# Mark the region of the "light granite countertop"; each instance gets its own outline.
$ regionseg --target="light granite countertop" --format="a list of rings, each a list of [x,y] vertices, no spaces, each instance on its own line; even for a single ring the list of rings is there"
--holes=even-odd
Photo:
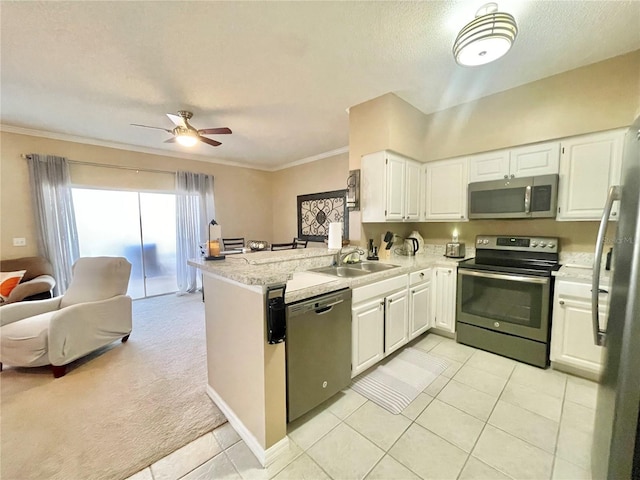
[[[569,252],[565,254],[561,254],[560,262],[563,266],[557,271],[553,272],[553,276],[561,279],[591,282],[593,277],[593,268],[594,254],[587,252]],[[603,255],[603,261],[600,274],[600,285],[607,285],[610,283],[611,271],[606,271],[604,263],[605,259]]]
[[[455,267],[461,259],[446,258],[440,253],[427,253],[414,256],[403,256],[392,254],[388,260],[382,259],[377,262],[398,265],[396,268],[352,278],[344,278],[308,271],[312,269],[332,265],[337,251],[324,248],[307,248],[307,249],[261,252],[231,255],[220,261],[207,261],[203,259],[188,260],[188,264],[209,273],[246,285],[263,287],[286,284],[285,301],[289,303],[344,288],[354,288],[399,275],[407,274],[417,270],[436,266]],[[470,254],[464,258],[470,258],[474,255]]]

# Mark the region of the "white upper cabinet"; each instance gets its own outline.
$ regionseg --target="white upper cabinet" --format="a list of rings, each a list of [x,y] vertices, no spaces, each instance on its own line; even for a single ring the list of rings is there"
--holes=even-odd
[[[469,182],[474,182],[512,178],[516,178],[559,173],[560,142],[548,142],[509,149],[490,152],[472,156],[469,160]]]
[[[475,155],[469,158],[469,182],[476,182],[503,179],[508,177],[509,169],[509,150],[501,150]]]
[[[565,221],[597,220],[601,218],[608,192],[610,186],[618,184],[620,180],[623,144],[625,131],[614,131],[581,136],[562,141],[562,150],[560,165],[558,210],[556,220]],[[618,217],[618,204],[614,202],[614,207],[611,214],[612,220]]]
[[[424,212],[423,219],[429,221],[454,221],[467,220],[468,176],[468,159],[466,157],[441,161],[431,162],[424,164],[425,173],[424,196]]]
[[[361,190],[362,222],[407,221],[417,221],[420,217],[420,202],[421,170],[422,164],[401,155],[388,151],[382,151],[362,156],[361,166]]]

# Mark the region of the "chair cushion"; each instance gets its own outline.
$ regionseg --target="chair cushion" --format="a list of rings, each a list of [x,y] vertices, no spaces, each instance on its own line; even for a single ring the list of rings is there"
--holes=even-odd
[[[10,366],[33,367],[47,365],[50,363],[48,357],[48,335],[50,322],[53,315],[58,311],[51,311],[8,324],[0,328],[0,361]]]
[[[77,260],[73,267],[73,280],[61,300],[60,309],[75,304],[104,300],[120,295],[126,294],[132,265],[124,257],[84,257]]]
[[[19,270],[21,271],[5,272],[0,272],[0,301],[4,302],[8,299],[10,294],[19,283],[23,277],[27,270]]]

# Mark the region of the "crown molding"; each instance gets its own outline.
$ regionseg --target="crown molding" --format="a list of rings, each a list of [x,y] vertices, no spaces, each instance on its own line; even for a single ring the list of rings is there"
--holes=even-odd
[[[47,131],[32,129],[4,124],[0,124],[0,132],[4,132],[83,144],[136,152],[154,155],[198,161],[242,168],[246,168],[272,172],[320,160],[344,153],[349,151],[347,146],[273,167],[268,167],[256,165],[248,163],[243,163],[218,159],[214,159],[202,155],[181,153],[152,148],[119,143]]]
[[[284,164],[277,167],[272,168],[272,171],[276,171],[285,169],[304,164],[313,162],[345,153],[349,152],[349,147],[345,146],[340,148],[322,153],[295,161]]]
[[[0,124],[0,131],[5,132],[71,142],[116,149],[161,156],[199,161],[236,167],[269,171],[272,169],[267,167],[218,159],[214,159],[201,155],[183,153],[126,144],[64,134],[46,131],[31,129],[4,124]]]

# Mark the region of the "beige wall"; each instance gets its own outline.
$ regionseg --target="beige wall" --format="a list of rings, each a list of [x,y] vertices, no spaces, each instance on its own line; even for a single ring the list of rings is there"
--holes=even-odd
[[[426,116],[425,133],[423,140],[423,159],[427,161],[492,150],[512,146],[629,126],[640,112],[640,50],[550,77],[449,109]]]
[[[297,196],[302,195],[342,189],[346,188],[349,169],[348,153],[345,153],[316,161],[273,172],[271,177],[272,187],[273,241],[281,243],[290,242],[297,234]]]
[[[471,102],[425,116],[411,105],[390,93],[350,108],[349,121],[350,169],[359,168],[361,155],[379,150],[390,149],[421,161],[429,161],[530,143],[628,126],[640,113],[640,50],[553,76]]]
[[[215,178],[216,219],[222,226],[224,236],[244,236],[248,238],[272,239],[271,173],[253,169],[236,167],[89,145],[5,132],[0,132],[0,258],[15,258],[37,254],[34,218],[30,195],[27,161],[21,158],[20,154],[37,153],[64,156],[70,160],[168,171],[183,170],[212,174]],[[132,186],[142,184],[145,189],[164,188],[171,184],[164,175],[146,175],[144,183],[135,178],[135,171],[88,167],[78,168],[74,166],[73,176],[75,180],[94,185],[112,182],[130,182]],[[12,247],[12,237],[25,237],[28,244],[24,247]]]
[[[640,113],[640,50],[537,81],[475,101],[428,115],[424,115],[391,93],[350,108],[350,148],[349,169],[360,168],[360,155],[388,148],[422,161],[436,160],[558,138],[628,126]],[[471,242],[477,234],[527,234],[559,236],[563,251],[592,251],[597,227],[597,222],[557,222],[550,220],[519,220],[503,221],[476,220],[463,223],[363,224],[360,244],[365,246],[367,237],[379,240],[379,235],[388,229],[403,236],[416,228],[429,243],[443,243],[448,240],[454,228],[458,227],[462,239]]]

